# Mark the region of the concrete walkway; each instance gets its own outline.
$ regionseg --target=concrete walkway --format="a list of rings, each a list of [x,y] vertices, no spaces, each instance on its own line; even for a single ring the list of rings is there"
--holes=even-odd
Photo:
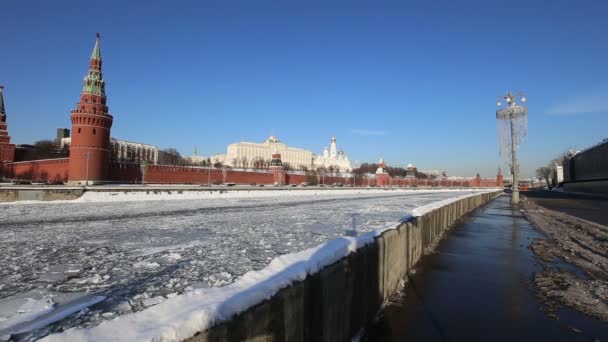
[[[438,247],[438,253],[424,257],[416,274],[410,277],[410,282],[402,295],[386,307],[383,318],[375,325],[367,330],[366,341],[517,341],[539,340],[558,341],[608,341],[608,324],[602,322],[565,308],[558,310],[557,315],[559,319],[553,319],[544,314],[531,280],[534,272],[541,270],[544,263],[539,262],[528,247],[534,238],[543,238],[523,216],[517,207],[511,207],[507,196],[503,195],[468,215],[450,231]]]

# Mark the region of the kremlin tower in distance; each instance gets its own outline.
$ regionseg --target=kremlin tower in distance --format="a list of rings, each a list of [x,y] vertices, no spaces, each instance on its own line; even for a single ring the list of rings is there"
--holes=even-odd
[[[3,91],[4,87],[0,84],[0,167],[6,162],[14,162],[15,145],[10,143],[10,137],[8,133],[6,118],[6,113],[4,104]]]
[[[69,163],[68,184],[98,184],[108,180],[108,168],[110,161],[110,134],[113,118],[108,112],[108,108],[106,104],[105,83],[102,74],[102,62],[100,50],[100,37],[98,33],[91,59],[89,70],[85,78],[80,100],[75,109],[71,113],[72,130]]]
[[[282,163],[281,156],[280,152],[275,148],[272,154],[272,158],[271,163],[269,169],[273,175],[273,180],[275,185],[285,185],[285,171],[284,167]]]

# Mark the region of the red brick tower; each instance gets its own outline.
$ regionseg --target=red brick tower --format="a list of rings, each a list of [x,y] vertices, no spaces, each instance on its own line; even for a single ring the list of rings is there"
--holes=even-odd
[[[481,178],[479,173],[477,173],[477,174],[474,181],[474,186],[477,187],[481,187]]]
[[[500,168],[499,167],[496,181],[496,186],[500,188],[504,187],[504,180],[502,172]]]
[[[96,41],[90,61],[90,68],[84,80],[84,85],[77,108],[71,111],[71,120],[72,124],[68,179],[69,183],[74,184],[97,184],[108,180],[108,168],[110,160],[110,134],[113,118],[108,112],[108,108],[106,104],[105,83],[102,74],[102,62],[100,50],[100,37],[98,33]]]
[[[383,159],[381,158],[378,164],[378,168],[375,174],[376,180],[376,185],[379,186],[389,186],[390,184],[390,176],[385,170],[387,166]]]
[[[15,145],[10,143],[10,137],[8,133],[6,118],[6,113],[4,104],[3,93],[4,86],[0,85],[0,166],[7,162],[13,162],[14,160]]]
[[[274,183],[276,185],[283,185],[285,182],[285,170],[283,165],[282,164],[281,155],[276,148],[273,152],[272,157],[271,164],[269,168],[272,173],[273,173]]]

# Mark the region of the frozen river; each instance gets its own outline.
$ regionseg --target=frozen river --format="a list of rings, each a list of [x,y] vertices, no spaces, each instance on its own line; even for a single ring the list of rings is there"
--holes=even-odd
[[[70,327],[95,325],[104,320],[155,305],[173,296],[201,287],[223,286],[232,283],[246,272],[263,268],[276,256],[310,248],[338,236],[356,236],[397,221],[415,207],[470,193],[465,191],[424,192],[420,191],[349,191],[298,192],[296,197],[284,192],[276,196],[250,195],[243,197],[184,199],[176,195],[172,200],[144,201],[140,200],[87,202],[37,203],[0,205],[0,249],[0,341],[11,334],[22,333],[19,338],[30,339]]]

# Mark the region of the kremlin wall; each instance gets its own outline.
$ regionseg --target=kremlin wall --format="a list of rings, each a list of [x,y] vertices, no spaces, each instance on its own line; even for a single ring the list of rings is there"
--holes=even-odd
[[[15,162],[15,145],[10,142],[2,88],[0,85],[0,175],[9,179],[43,181],[53,184],[69,184],[74,185],[115,183],[177,184],[221,184],[228,183],[254,185],[296,185],[304,183],[329,185],[336,184],[364,186],[429,186],[452,187],[503,187],[503,176],[499,173],[496,178],[489,179],[479,177],[468,179],[418,179],[412,176],[393,178],[385,171],[386,165],[381,159],[377,172],[373,175],[356,175],[352,173],[320,174],[310,174],[300,171],[286,171],[282,164],[281,151],[275,148],[272,154],[272,160],[268,170],[242,170],[231,168],[216,168],[163,165],[145,165],[118,162],[111,159],[112,144],[110,135],[113,119],[106,104],[105,83],[102,73],[102,63],[99,33],[90,59],[89,70],[85,78],[79,102],[71,113],[71,142],[69,158],[51,159]],[[316,163],[322,163],[331,158],[343,160],[345,164],[350,164],[341,151],[336,152],[335,138],[332,138],[332,153],[325,152]],[[351,171],[346,166],[343,170]]]

